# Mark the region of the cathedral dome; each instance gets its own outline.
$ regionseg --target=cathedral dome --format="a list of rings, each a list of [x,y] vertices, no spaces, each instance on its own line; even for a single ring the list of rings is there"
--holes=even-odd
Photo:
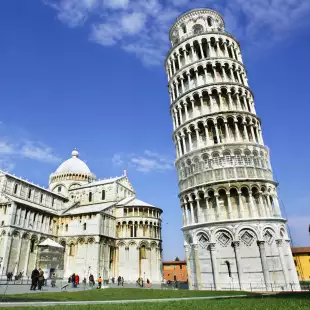
[[[59,166],[55,172],[50,175],[49,186],[50,190],[54,190],[57,188],[58,192],[62,192],[61,186],[65,186],[69,190],[72,186],[77,187],[92,182],[96,180],[96,176],[91,172],[89,168],[84,161],[78,158],[79,154],[76,149],[72,151],[72,157],[65,161]]]
[[[58,174],[68,173],[87,174],[91,174],[91,172],[87,165],[81,160],[78,157],[79,154],[77,150],[74,150],[72,153],[72,157],[61,164],[57,169],[55,173]]]

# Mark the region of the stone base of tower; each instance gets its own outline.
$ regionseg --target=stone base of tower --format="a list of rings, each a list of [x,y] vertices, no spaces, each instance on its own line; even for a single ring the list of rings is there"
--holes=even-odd
[[[255,221],[246,221],[235,223],[202,224],[184,228],[186,257],[187,261],[189,289],[208,290],[238,290],[261,291],[283,291],[300,290],[300,287],[285,227],[284,220]]]

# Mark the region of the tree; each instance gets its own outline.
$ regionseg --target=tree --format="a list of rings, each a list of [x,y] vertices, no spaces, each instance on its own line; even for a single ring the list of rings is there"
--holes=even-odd
[[[175,261],[179,261],[181,260],[177,257],[176,256]]]

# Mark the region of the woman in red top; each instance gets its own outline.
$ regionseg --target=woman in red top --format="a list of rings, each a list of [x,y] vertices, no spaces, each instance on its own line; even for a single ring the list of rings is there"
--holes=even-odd
[[[77,275],[75,275],[75,284],[76,288],[79,283],[79,276]]]

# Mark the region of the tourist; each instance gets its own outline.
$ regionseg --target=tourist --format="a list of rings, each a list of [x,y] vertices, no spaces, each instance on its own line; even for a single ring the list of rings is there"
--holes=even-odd
[[[115,281],[115,278],[113,276],[112,278],[112,282],[114,285]]]
[[[118,279],[118,286],[120,286],[121,282],[121,276],[119,276]]]
[[[31,277],[32,282],[30,290],[36,290],[36,288],[38,281],[39,276],[39,272],[36,267],[32,272]]]
[[[89,280],[89,284],[93,286],[94,284],[95,286],[94,276],[91,274],[90,273]]]
[[[121,283],[123,287],[124,285],[124,279],[125,278],[121,277]]]
[[[75,278],[75,287],[77,287],[79,283],[79,277],[76,273]]]
[[[75,288],[75,273],[73,273],[73,275],[71,277],[72,288]]]
[[[150,281],[147,277],[147,287],[150,287]]]
[[[44,283],[44,273],[42,269],[40,267],[39,271],[38,282],[38,290],[41,290]]]
[[[98,281],[98,287],[96,288],[101,289],[102,283],[102,279],[100,275],[99,274]]]
[[[56,275],[57,274],[53,273],[51,279],[52,279],[51,284],[52,287],[56,287]]]

